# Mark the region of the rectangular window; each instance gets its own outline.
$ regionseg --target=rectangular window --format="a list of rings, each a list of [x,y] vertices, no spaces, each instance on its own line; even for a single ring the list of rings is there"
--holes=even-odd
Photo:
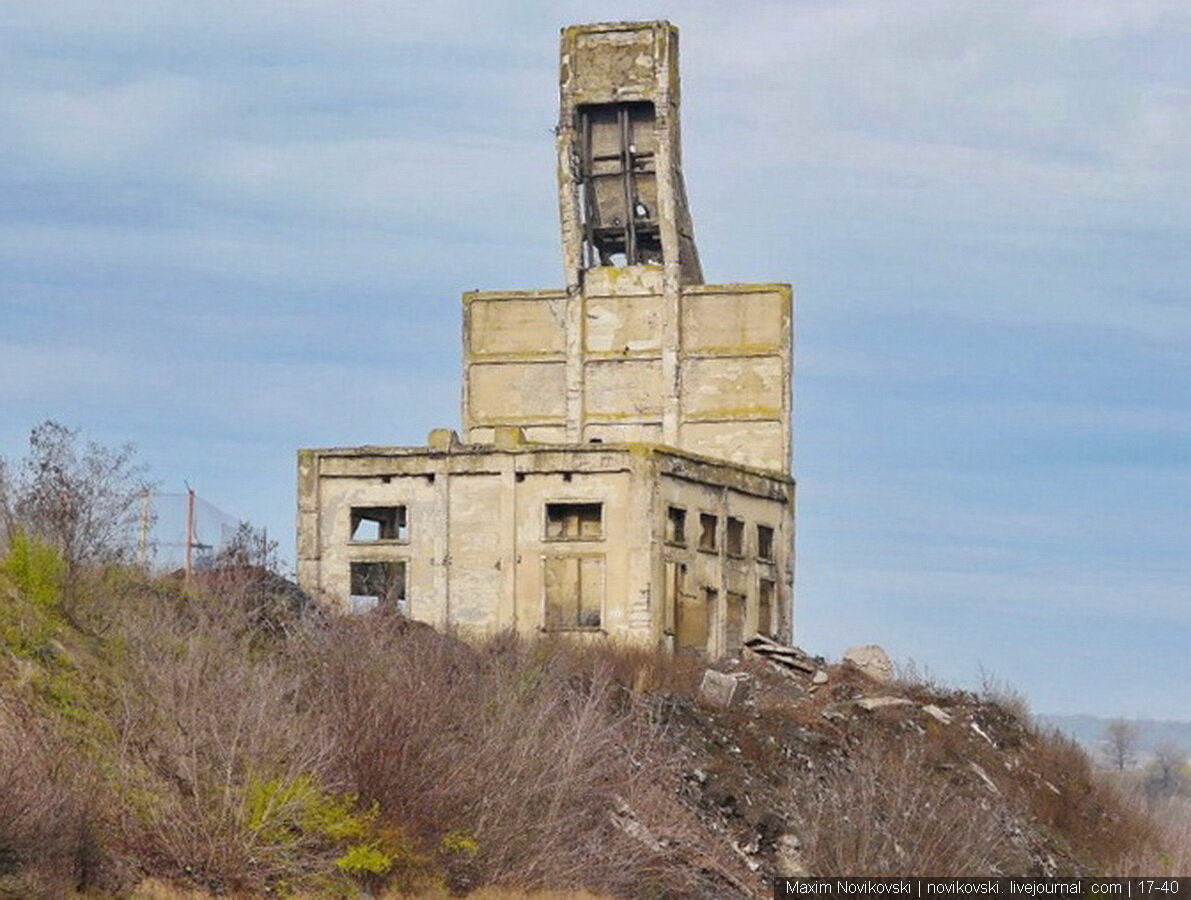
[[[668,506],[666,540],[671,543],[685,546],[686,542],[685,530],[686,520],[686,510],[672,506]]]
[[[740,557],[744,556],[745,523],[740,519],[729,517],[726,524],[726,550],[729,556]]]
[[[761,579],[759,583],[758,616],[756,631],[760,634],[767,636],[772,635],[773,627],[773,602],[775,590],[775,583],[771,580]]]
[[[548,557],[544,558],[545,626],[548,630],[597,629],[601,626],[604,589],[604,560],[602,556],[577,556],[573,557]]]
[[[602,503],[546,503],[545,540],[599,540],[603,538],[602,521]]]
[[[764,525],[757,525],[757,557],[762,560],[771,561],[774,559],[774,528]]]
[[[350,604],[352,612],[365,612],[378,607],[397,609],[404,614],[408,612],[406,565],[406,561],[388,561],[384,562],[350,562]]]
[[[358,542],[396,541],[401,542],[408,540],[406,506],[364,506],[351,508],[351,541]]]
[[[715,515],[706,513],[700,513],[700,529],[699,550],[714,551],[718,549],[718,539],[717,534],[718,520]]]

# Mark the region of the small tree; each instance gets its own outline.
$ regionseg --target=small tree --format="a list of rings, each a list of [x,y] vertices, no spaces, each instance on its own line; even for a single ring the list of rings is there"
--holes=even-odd
[[[122,561],[132,557],[141,498],[148,485],[144,480],[145,466],[136,463],[133,445],[110,447],[93,442],[81,442],[79,432],[49,419],[31,430],[28,455],[15,466],[0,463],[0,526],[7,536],[18,530],[29,533],[59,548],[69,572],[81,563]]]
[[[1164,742],[1155,748],[1154,757],[1147,768],[1147,775],[1145,784],[1147,793],[1154,798],[1163,798],[1172,797],[1183,792],[1187,785],[1187,774],[1188,754],[1183,748],[1171,742]]]
[[[1104,730],[1104,754],[1110,765],[1120,772],[1135,763],[1139,732],[1136,724],[1124,718],[1116,718],[1107,723]]]

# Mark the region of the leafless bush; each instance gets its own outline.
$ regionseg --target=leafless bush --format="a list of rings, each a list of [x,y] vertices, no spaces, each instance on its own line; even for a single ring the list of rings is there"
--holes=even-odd
[[[799,833],[803,838],[807,864],[817,876],[901,876],[926,872],[943,876],[977,876],[1023,873],[1029,866],[1027,854],[1010,839],[1010,810],[999,796],[974,794],[971,787],[928,767],[921,751],[910,744],[887,740],[869,740],[849,755],[846,764],[828,773],[822,781],[810,786],[795,802],[800,814]]]
[[[99,861],[85,781],[86,766],[64,746],[43,730],[28,712],[0,696],[0,895],[25,896],[61,896],[74,887],[87,885],[94,880]]]
[[[132,550],[134,529],[139,515],[139,501],[147,485],[143,480],[144,468],[136,463],[133,446],[108,447],[94,442],[81,443],[78,432],[54,421],[45,421],[30,432],[28,455],[16,466],[0,466],[0,532],[7,534],[17,527],[52,544],[61,551],[69,569],[83,562],[110,562],[128,558]]]
[[[688,887],[683,868],[667,860],[666,838],[697,825],[675,799],[666,750],[644,706],[617,682],[608,666],[586,667],[558,646],[497,642],[480,652],[395,616],[374,615],[362,620],[337,622],[311,650],[321,665],[308,667],[318,684],[307,692],[319,696],[330,720],[335,743],[362,799],[375,800],[395,821],[413,826],[429,846],[449,833],[466,834],[475,841],[474,854],[447,867],[456,887],[467,887],[481,871],[485,883],[538,887],[599,889],[619,893],[639,892],[650,883],[668,882],[671,889]]]
[[[1024,724],[1030,723],[1032,719],[1027,696],[1008,682],[980,665],[980,684],[978,695],[983,702],[999,706],[1013,715]]]
[[[289,783],[302,776],[323,779],[327,750],[314,718],[297,700],[298,680],[279,653],[261,653],[255,648],[252,632],[229,610],[211,601],[145,596],[126,604],[119,631],[123,638],[114,714],[122,805],[121,832],[160,873],[191,878],[216,887],[238,884],[258,886],[280,876],[295,877],[305,868],[329,864],[324,853],[300,862],[275,859],[249,825],[248,794],[254,783]]]

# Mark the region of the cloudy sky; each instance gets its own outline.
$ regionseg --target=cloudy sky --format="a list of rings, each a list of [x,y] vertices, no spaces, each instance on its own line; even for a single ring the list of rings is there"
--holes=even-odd
[[[709,281],[792,281],[797,294],[796,467],[800,483],[797,640],[810,650],[836,656],[850,643],[876,641],[945,680],[973,684],[981,667],[1028,693],[1036,711],[1191,719],[1191,264],[1191,9],[1184,0],[864,0],[712,3],[370,2],[0,0],[0,455],[20,456],[30,426],[52,416],[109,443],[133,441],[167,490],[189,482],[219,507],[267,527],[292,558],[294,451],[300,446],[422,442],[429,428],[458,423],[459,295],[464,289],[552,287],[561,282],[552,161],[558,27],[573,21],[668,17],[682,28],[686,180]]]

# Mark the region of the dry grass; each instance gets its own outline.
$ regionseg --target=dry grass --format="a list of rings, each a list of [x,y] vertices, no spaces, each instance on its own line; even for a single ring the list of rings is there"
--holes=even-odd
[[[1140,840],[1134,840],[1118,854],[1113,863],[1112,874],[1119,877],[1158,876],[1191,877],[1191,796],[1184,794],[1162,797],[1151,797],[1138,776],[1101,773],[1098,779],[1100,787],[1118,796],[1125,812],[1135,821],[1145,822],[1148,826]]]
[[[811,786],[796,801],[800,816],[797,832],[803,836],[805,860],[816,876],[903,876],[927,872],[939,876],[983,876],[995,874],[1019,874],[1029,869],[1029,859],[1020,845],[1013,842],[1006,824],[1012,813],[1001,798],[973,793],[972,786],[931,765],[919,746],[879,735],[851,751],[845,763]]]

